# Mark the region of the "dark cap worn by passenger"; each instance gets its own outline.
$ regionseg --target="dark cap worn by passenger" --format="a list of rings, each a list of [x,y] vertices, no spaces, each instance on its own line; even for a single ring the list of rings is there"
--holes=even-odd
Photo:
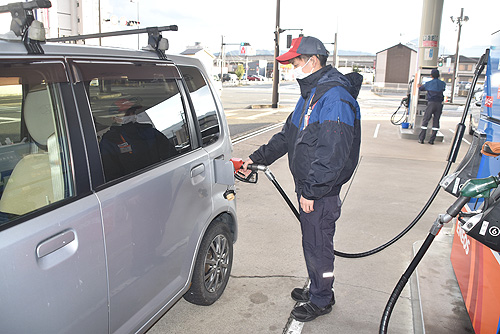
[[[301,55],[321,55],[328,56],[328,52],[322,42],[318,39],[314,37],[308,36],[293,39],[291,47],[288,52],[281,55],[276,58],[280,63],[284,64],[288,64],[290,60]]]

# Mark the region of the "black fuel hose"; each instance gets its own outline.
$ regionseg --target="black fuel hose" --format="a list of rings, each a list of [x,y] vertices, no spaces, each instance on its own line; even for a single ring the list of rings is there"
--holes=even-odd
[[[404,273],[401,277],[393,291],[386,305],[381,321],[379,329],[379,333],[387,333],[388,326],[390,317],[397,301],[401,293],[412,274],[435,238],[435,235],[429,233],[427,237],[417,253],[408,267]]]
[[[489,49],[486,49],[485,53],[481,57],[476,66],[475,73],[467,98],[461,120],[457,125],[454,137],[447,160],[448,162],[440,179],[447,175],[452,165],[456,160],[466,128],[465,121],[466,123],[467,116],[475,87],[479,77],[487,63],[489,55]],[[395,237],[386,243],[378,247],[368,251],[357,253],[346,253],[335,250],[335,255],[345,258],[359,258],[369,256],[375,254],[388,247],[400,239],[414,227],[425,213],[432,203],[437,195],[441,187],[438,182],[438,184],[422,209],[407,227]]]
[[[429,198],[422,209],[408,226],[396,236],[392,239],[386,243],[380,246],[375,248],[368,251],[357,253],[345,253],[334,249],[334,255],[345,258],[360,258],[369,256],[377,253],[381,251],[390,246],[400,239],[414,227],[419,221],[428,209],[438,194],[440,189],[440,185],[438,184]],[[449,160],[441,177],[440,180],[447,175],[454,161]],[[455,140],[461,141],[463,136],[463,131],[462,133],[462,137],[455,136]],[[459,150],[460,144],[451,147],[456,147],[457,150]]]
[[[390,120],[393,125],[401,125],[406,118],[407,117],[406,110],[403,113],[401,117],[397,120],[396,121],[396,116],[401,107],[404,105],[405,101],[408,98],[404,98],[401,102],[396,111],[391,115],[391,119]]]
[[[452,165],[456,160],[466,128],[465,123],[467,116],[474,89],[479,76],[482,72],[487,62],[489,52],[488,48],[479,61],[476,67],[475,74],[466,102],[462,116],[461,121],[457,126],[454,137],[447,160],[448,162],[440,179],[447,175]],[[378,253],[391,245],[400,239],[416,225],[431,205],[441,188],[439,182],[422,209],[408,226],[396,236],[385,244],[365,252],[355,253],[346,253],[334,249],[334,255],[345,258],[360,258],[369,256]],[[247,168],[254,171],[264,171],[269,179],[274,185],[298,220],[300,221],[300,215],[290,199],[285,192],[267,166],[254,164],[255,165],[248,165]]]
[[[439,232],[444,223],[446,223],[458,215],[464,205],[470,201],[470,197],[461,196],[448,208],[445,215],[439,215],[431,228],[430,232],[417,253],[401,277],[390,296],[383,313],[380,324],[379,331],[380,334],[386,334],[391,314],[398,299],[407,282],[429,248],[435,237]]]

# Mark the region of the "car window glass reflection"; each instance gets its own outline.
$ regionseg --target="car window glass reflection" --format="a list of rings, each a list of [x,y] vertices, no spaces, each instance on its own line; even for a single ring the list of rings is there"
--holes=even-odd
[[[191,143],[184,105],[179,89],[177,80],[168,78],[162,67],[148,66],[134,68],[117,65],[108,67],[105,72],[107,76],[92,78],[85,82],[91,105],[92,113],[96,129],[106,181],[110,181],[130,174],[155,164],[175,157],[191,150]]]
[[[58,82],[65,81],[64,68],[59,64],[26,64],[3,65],[0,74],[0,209],[0,225],[18,217],[34,211],[73,195],[73,185],[68,152],[67,140],[58,91]]]

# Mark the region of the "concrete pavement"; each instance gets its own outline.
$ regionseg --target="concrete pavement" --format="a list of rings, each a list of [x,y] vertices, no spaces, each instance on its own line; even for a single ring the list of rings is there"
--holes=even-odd
[[[295,287],[303,286],[307,277],[301,246],[301,236],[299,224],[274,187],[261,173],[258,184],[237,183],[239,238],[235,245],[232,275],[223,297],[211,307],[195,306],[181,300],[151,329],[149,333],[283,333],[294,302],[290,297],[290,291]],[[443,117],[441,129],[445,137],[444,142],[431,146],[400,138],[398,127],[391,125],[387,117],[367,117],[362,122],[362,143],[360,164],[351,184],[345,185],[341,197],[344,201],[335,238],[335,248],[346,253],[365,251],[383,244],[397,234],[412,221],[432,192],[444,169],[451,139],[459,117]],[[335,258],[335,289],[337,302],[331,313],[303,325],[302,333],[377,333],[381,317],[390,294],[411,260],[414,248],[426,237],[434,219],[454,201],[454,197],[441,191],[433,204],[418,224],[398,242],[382,252],[365,258],[355,259]],[[441,233],[424,258],[418,271],[425,274],[418,278],[419,290],[407,286],[399,298],[389,324],[389,333],[422,333],[421,318],[428,333],[463,333],[472,332],[451,267],[449,256],[452,225]],[[278,130],[273,130],[240,142],[234,146],[233,156],[244,158],[271,137]],[[294,201],[293,183],[285,157],[272,164],[271,170],[290,197]],[[463,143],[458,162],[469,147]],[[418,313],[421,303],[424,314]]]

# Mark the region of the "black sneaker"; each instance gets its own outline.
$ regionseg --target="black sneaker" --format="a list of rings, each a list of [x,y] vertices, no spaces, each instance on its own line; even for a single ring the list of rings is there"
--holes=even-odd
[[[291,297],[294,301],[301,302],[308,302],[310,299],[309,289],[307,288],[294,288],[291,293]],[[334,306],[335,302],[334,292],[332,288],[332,298],[330,304],[330,306]]]
[[[307,288],[294,288],[291,293],[291,297],[294,301],[301,302],[308,302],[310,298],[309,291],[309,289]]]
[[[434,145],[434,142],[432,141],[427,142],[431,145]]]
[[[424,140],[419,139],[418,142],[418,143],[423,144],[424,144]]]
[[[295,320],[302,322],[306,322],[311,321],[315,319],[319,316],[327,314],[331,312],[332,308],[331,303],[322,308],[317,306],[310,301],[302,305],[296,307],[292,310],[291,315]]]

